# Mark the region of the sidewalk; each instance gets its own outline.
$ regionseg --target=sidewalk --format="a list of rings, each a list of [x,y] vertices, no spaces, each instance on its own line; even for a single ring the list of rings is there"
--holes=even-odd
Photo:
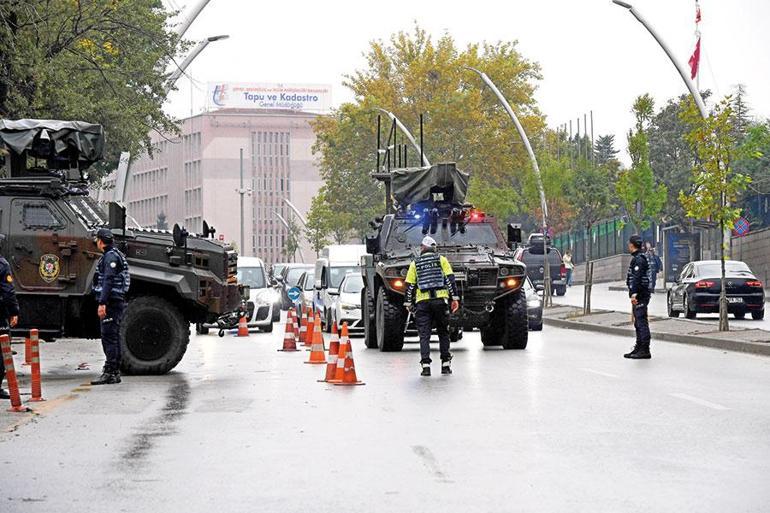
[[[659,340],[770,356],[770,331],[735,327],[728,332],[719,332],[713,323],[702,322],[695,320],[677,319],[650,315],[650,326],[653,341]],[[582,315],[582,308],[571,306],[557,306],[544,310],[544,324],[564,328],[598,332],[629,337],[632,341],[636,333],[629,312],[623,312],[594,309],[592,314],[587,316]]]

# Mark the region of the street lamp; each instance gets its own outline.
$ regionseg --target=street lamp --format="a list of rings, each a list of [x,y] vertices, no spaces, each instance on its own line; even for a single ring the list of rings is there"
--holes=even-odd
[[[291,234],[292,230],[291,226],[289,224],[283,216],[277,211],[273,209],[273,213],[279,220],[284,226],[289,234]],[[303,264],[305,263],[304,255],[300,250],[300,258]],[[295,262],[296,260],[296,248],[293,256]]]
[[[200,41],[196,46],[177,67],[177,69],[169,76],[164,90],[167,95],[173,86],[182,75],[196,57],[207,47],[209,43],[229,38],[229,35],[218,35],[209,37]]]
[[[649,23],[635,7],[628,3],[621,0],[612,0],[613,3],[628,10],[647,30],[661,47],[674,65],[689,91],[695,102],[701,115],[704,119],[708,118],[708,115],[703,98],[690,77],[684,65],[679,61],[659,34]]]
[[[307,227],[307,222],[295,205],[288,199],[283,197],[283,201],[287,204],[286,205],[290,207],[296,216],[303,226],[303,227]]]

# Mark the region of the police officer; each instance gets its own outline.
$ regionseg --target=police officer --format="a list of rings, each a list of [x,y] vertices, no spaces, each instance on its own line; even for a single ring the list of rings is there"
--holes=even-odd
[[[5,334],[10,335],[10,328],[14,327],[18,324],[19,306],[15,294],[10,265],[5,258],[0,257],[0,334]],[[5,375],[5,366],[0,362],[0,399],[10,399],[9,394],[1,388]],[[0,236],[0,241],[4,240],[4,236]]]
[[[93,287],[97,300],[100,323],[102,344],[106,359],[102,375],[97,379],[91,382],[92,385],[113,384],[120,383],[121,346],[119,336],[120,324],[125,308],[125,300],[130,284],[128,265],[125,257],[118,249],[113,246],[113,234],[109,229],[101,228],[96,235],[96,241],[98,248],[104,253],[98,262]]]
[[[647,258],[642,250],[642,238],[637,235],[631,235],[628,244],[628,250],[632,256],[627,273],[627,284],[631,301],[636,335],[636,342],[634,348],[631,352],[624,355],[625,358],[636,359],[651,359],[650,342],[651,337],[648,320],[648,306],[651,296],[650,291],[649,264]]]
[[[450,305],[453,313],[460,307],[453,270],[447,259],[437,253],[435,240],[427,235],[421,242],[421,255],[410,264],[406,278],[407,285],[405,303],[408,310],[414,314],[420,340],[422,376],[431,376],[430,341],[431,329],[435,328],[439,338],[442,367],[442,374],[451,374],[451,354],[449,350],[450,343],[448,330]]]

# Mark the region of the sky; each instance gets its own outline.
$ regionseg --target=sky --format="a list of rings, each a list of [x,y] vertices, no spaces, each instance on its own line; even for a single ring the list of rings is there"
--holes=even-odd
[[[189,77],[182,78],[167,102],[167,111],[178,118],[200,112],[205,106],[207,82],[262,82],[332,84],[334,106],[352,99],[351,93],[342,85],[343,76],[365,66],[363,55],[371,40],[387,40],[395,31],[411,31],[416,23],[436,37],[449,32],[461,46],[474,42],[518,40],[520,53],[541,65],[543,79],[539,82],[536,97],[549,126],[554,128],[575,119],[593,111],[595,135],[614,134],[622,159],[627,162],[625,135],[634,122],[629,108],[637,95],[650,92],[660,107],[669,99],[687,91],[671,62],[643,26],[626,10],[607,0],[523,0],[462,2],[451,0],[392,0],[388,2],[293,0],[289,2],[262,2],[254,0],[212,0],[185,35],[193,40],[226,33],[230,38],[210,44],[188,70]],[[766,0],[701,0],[702,58],[700,76],[700,89],[711,89],[718,98],[733,92],[736,83],[747,85],[748,101],[756,117],[770,118],[770,95],[765,93],[770,81],[770,33],[765,26],[770,17],[770,3]],[[695,0],[629,0],[659,32],[685,66],[695,45]],[[167,6],[183,10],[196,2],[192,0],[164,0]]]

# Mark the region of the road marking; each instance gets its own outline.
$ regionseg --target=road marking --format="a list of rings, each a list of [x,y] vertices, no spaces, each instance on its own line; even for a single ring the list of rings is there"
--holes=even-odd
[[[699,405],[703,406],[717,410],[728,410],[728,408],[719,404],[707,401],[687,394],[681,393],[671,393],[670,396],[689,401]]]
[[[600,371],[588,368],[581,368],[580,370],[591,373],[607,377],[614,378],[619,378],[619,376],[613,374]]]

